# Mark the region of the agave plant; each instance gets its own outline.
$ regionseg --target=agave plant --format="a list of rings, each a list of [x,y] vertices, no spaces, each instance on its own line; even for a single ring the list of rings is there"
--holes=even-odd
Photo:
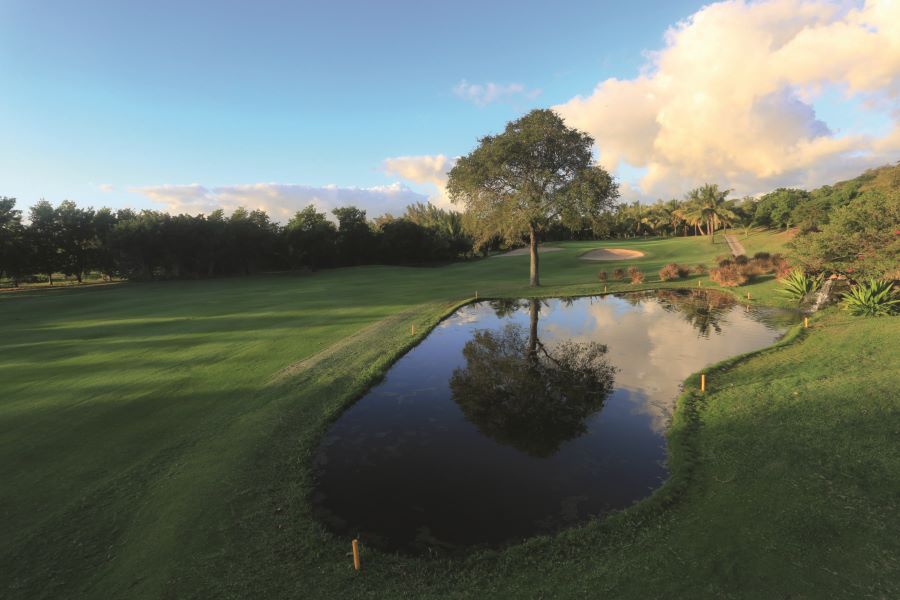
[[[796,268],[783,278],[781,282],[782,287],[780,293],[795,301],[799,304],[807,295],[816,291],[821,287],[825,276],[821,274],[815,276],[807,274],[803,269]]]
[[[843,307],[855,316],[874,316],[889,315],[900,311],[900,298],[898,298],[892,281],[871,279],[852,287],[843,297]]]

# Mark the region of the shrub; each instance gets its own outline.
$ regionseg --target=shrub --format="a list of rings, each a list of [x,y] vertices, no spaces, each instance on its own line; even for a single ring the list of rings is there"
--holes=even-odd
[[[743,285],[748,282],[749,277],[741,266],[728,262],[731,263],[711,269],[709,275],[712,280],[722,286],[727,287],[733,287]]]
[[[872,279],[853,286],[843,297],[843,307],[855,316],[864,316],[868,317],[890,315],[900,311],[900,299],[892,281]]]
[[[669,263],[662,268],[659,272],[659,276],[662,281],[666,281],[686,277],[690,274],[691,270],[688,266],[675,263]]]
[[[778,263],[773,263],[773,267],[776,277],[776,279],[780,281],[788,277],[793,270],[793,267],[786,261],[782,261]]]
[[[717,261],[719,267],[728,267],[734,264],[734,261],[730,258],[726,258],[721,260]]]
[[[602,282],[606,282],[608,278],[608,275],[606,271],[601,271],[597,273],[597,275],[598,279]]]
[[[749,280],[753,280],[755,278],[768,272],[768,269],[755,260],[751,260],[745,264],[740,264],[739,267],[742,273],[747,276]]]
[[[757,260],[768,260],[772,257],[771,256],[768,252],[758,252],[754,254],[753,258]]]
[[[748,264],[749,260],[747,256],[742,254],[743,255],[739,255],[734,258],[734,262],[739,265],[744,265]]]
[[[643,282],[645,277],[643,272],[634,267],[630,267],[628,271],[629,276],[632,284],[639,284]]]
[[[617,268],[613,270],[612,277],[614,280],[624,280],[625,276],[625,274],[624,270],[620,268]]]
[[[708,271],[708,269],[706,265],[702,263],[699,263],[693,267],[693,272],[696,274],[701,275],[705,275]]]
[[[662,268],[659,272],[659,276],[662,281],[667,281],[679,278],[679,266],[675,263],[669,263]]]
[[[824,276],[820,274],[816,276],[808,275],[803,269],[797,268],[790,271],[781,281],[782,288],[779,292],[799,304],[807,295],[819,289],[823,282]]]
[[[770,258],[768,256],[759,258],[755,257],[750,260],[750,264],[758,266],[762,271],[764,273],[772,272],[774,268]]]

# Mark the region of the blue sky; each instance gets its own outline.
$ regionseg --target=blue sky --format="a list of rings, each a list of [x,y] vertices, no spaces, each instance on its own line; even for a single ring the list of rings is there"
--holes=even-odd
[[[646,51],[664,48],[664,32],[703,7],[701,2],[414,2],[44,2],[4,0],[0,4],[0,74],[5,85],[0,98],[0,195],[16,196],[24,206],[43,196],[55,203],[67,197],[91,205],[158,207],[148,195],[133,190],[197,183],[208,188],[269,182],[307,186],[374,187],[401,181],[395,173],[385,173],[383,160],[396,156],[457,155],[470,151],[479,136],[500,130],[507,121],[536,106],[564,105],[577,95],[588,97],[606,79],[636,80],[649,63]],[[876,133],[892,124],[888,109],[870,111],[861,107],[861,98],[844,99],[838,84],[809,103],[828,117],[830,129]],[[616,165],[617,174],[634,181],[646,171],[648,163],[633,169],[625,160]],[[424,193],[434,193],[424,181],[406,180],[404,184]],[[484,96],[491,83],[496,97]]]

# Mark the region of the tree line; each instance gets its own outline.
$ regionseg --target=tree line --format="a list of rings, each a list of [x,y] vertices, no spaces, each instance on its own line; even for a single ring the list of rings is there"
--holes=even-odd
[[[55,273],[81,280],[89,273],[108,278],[146,279],[194,278],[249,274],[264,271],[374,264],[420,264],[450,261],[472,253],[472,240],[463,230],[460,214],[420,203],[409,206],[401,217],[383,216],[368,221],[365,211],[354,207],[335,208],[331,219],[311,205],[296,213],[284,227],[272,221],[265,211],[239,208],[227,217],[222,209],[206,215],[169,214],[164,212],[83,208],[67,200],[56,206],[42,199],[29,209],[26,221],[14,198],[0,197],[0,276],[16,284],[42,276],[51,282]]]

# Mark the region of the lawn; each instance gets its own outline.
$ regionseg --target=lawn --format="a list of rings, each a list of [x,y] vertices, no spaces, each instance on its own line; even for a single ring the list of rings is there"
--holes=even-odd
[[[453,307],[473,296],[526,296],[528,256],[491,258],[435,268],[363,267],[293,275],[26,291],[0,294],[0,478],[0,595],[12,598],[141,597],[576,597],[605,594],[617,597],[897,597],[900,593],[900,448],[900,410],[896,319],[852,319],[835,311],[823,314],[786,344],[712,373],[707,395],[686,394],[672,431],[673,481],[649,501],[606,520],[500,551],[459,559],[399,557],[364,549],[365,573],[356,576],[346,555],[350,541],[330,537],[309,517],[310,455],[326,426],[415,341],[409,325],[421,336]],[[686,238],[566,243],[563,251],[542,256],[542,295],[576,295],[600,291],[595,272],[634,264],[648,273],[644,287],[662,287],[655,272],[667,262],[711,264],[728,249],[720,235],[716,243]],[[640,249],[647,257],[619,264],[579,261],[578,254],[600,246]],[[755,232],[742,242],[749,252],[779,249],[785,235]],[[774,281],[767,279],[738,290],[759,302],[777,303]],[[622,283],[609,283],[609,291],[634,288]],[[677,284],[697,287],[698,277]]]

